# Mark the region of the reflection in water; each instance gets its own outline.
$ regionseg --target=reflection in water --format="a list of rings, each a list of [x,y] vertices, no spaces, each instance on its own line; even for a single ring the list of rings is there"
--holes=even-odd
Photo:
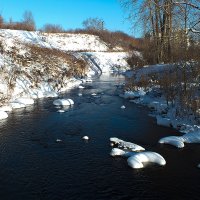
[[[74,199],[102,199],[129,199],[198,199],[199,195],[200,187],[198,183],[200,176],[199,170],[195,168],[199,160],[198,156],[200,149],[199,145],[188,145],[183,150],[179,150],[173,147],[165,145],[160,145],[157,141],[162,137],[170,135],[179,135],[176,131],[171,129],[157,126],[153,118],[148,117],[148,109],[138,106],[118,97],[118,87],[116,85],[120,84],[125,80],[120,76],[109,77],[103,76],[91,84],[86,84],[86,89],[74,89],[60,96],[60,98],[72,98],[75,102],[74,106],[66,109],[64,113],[57,112],[60,108],[53,106],[53,98],[41,99],[34,105],[11,113],[7,119],[0,122],[0,153],[1,157],[0,168],[0,193],[1,199],[30,199]],[[139,144],[149,150],[159,152],[166,160],[168,164],[164,167],[160,167],[156,165],[148,165],[145,169],[139,170],[134,170],[128,167],[126,159],[122,158],[113,158],[109,156],[110,151],[109,140],[110,137],[116,137]],[[90,138],[89,142],[83,142],[82,137],[87,134]],[[92,96],[91,93],[96,93],[98,97]],[[125,105],[126,109],[121,109],[121,105]],[[57,139],[62,140],[62,142],[57,142]],[[78,96],[81,90],[82,96]]]

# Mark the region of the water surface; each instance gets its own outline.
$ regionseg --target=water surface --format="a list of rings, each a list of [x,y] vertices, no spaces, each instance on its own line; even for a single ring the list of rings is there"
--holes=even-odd
[[[158,140],[162,137],[170,135],[179,135],[179,133],[173,129],[156,126],[155,119],[148,116],[149,109],[128,102],[118,96],[118,90],[116,86],[124,81],[123,77],[117,76],[102,76],[91,84],[87,84],[85,89],[74,89],[60,96],[66,98],[71,98],[75,101],[75,105],[64,113],[57,113],[59,109],[52,105],[53,98],[44,99],[38,100],[36,104],[25,109],[20,109],[11,113],[8,118],[0,123],[0,198],[2,200],[40,200],[65,200],[105,200],[158,199],[199,199],[200,191],[200,171],[196,167],[200,160],[199,154],[200,150],[200,145],[187,144],[185,148],[180,150],[168,145],[162,145],[158,144]],[[128,167],[126,159],[122,158],[113,158],[109,156],[111,149],[109,142],[109,137],[118,137],[127,141],[133,142],[145,147],[147,150],[159,152],[167,160],[167,165],[163,167],[152,164],[143,169],[135,170]],[[91,139],[87,143],[81,139],[83,135],[88,135]],[[119,108],[123,105],[127,107],[123,110]],[[61,139],[63,142],[56,142],[56,139]],[[81,92],[84,96],[77,96]],[[96,93],[97,97],[90,95]]]

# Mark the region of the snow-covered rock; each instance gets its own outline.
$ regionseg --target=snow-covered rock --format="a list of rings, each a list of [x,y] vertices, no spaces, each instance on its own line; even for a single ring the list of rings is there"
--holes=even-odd
[[[123,104],[121,107],[121,109],[125,109],[126,108]]]
[[[85,87],[81,85],[80,84],[78,88],[80,89],[84,89]]]
[[[58,110],[57,112],[62,113],[66,112],[63,110]]]
[[[136,158],[137,157],[132,156],[130,157],[129,157],[127,161],[129,166],[132,168],[137,169],[143,168],[144,166],[141,161]]]
[[[145,95],[147,93],[142,89],[139,90],[139,89],[136,91],[126,91],[124,94],[124,98],[127,99],[131,99],[138,98]]]
[[[184,142],[183,138],[176,136],[168,136],[170,137],[165,137],[159,140],[159,143],[162,144],[169,144],[174,146],[178,148],[183,148],[184,146]]]
[[[144,167],[143,163],[146,162],[144,163],[148,162],[155,163],[162,166],[166,164],[166,162],[164,158],[159,154],[155,152],[138,152],[140,153],[135,153],[135,155],[129,157],[127,161],[129,166],[133,168],[142,168]]]
[[[177,147],[178,148],[183,148],[185,146],[184,143],[200,143],[200,133],[198,130],[197,132],[187,133],[182,136],[171,136],[165,137],[159,140],[159,143],[169,144]]]
[[[83,136],[82,139],[85,140],[89,140],[89,137],[87,136]]]
[[[34,104],[34,100],[30,98],[17,98],[19,99],[15,99],[14,102],[14,103],[18,103],[26,105],[30,105]]]
[[[2,119],[6,119],[8,116],[8,114],[4,111],[0,111],[0,121]]]
[[[113,148],[110,153],[111,156],[115,157],[116,156],[129,157],[135,155],[136,152],[128,151],[127,152],[127,148],[124,148],[124,150],[117,148]]]
[[[74,104],[74,101],[71,99],[56,99],[58,100],[54,100],[53,103],[55,106],[69,106]]]
[[[74,105],[74,101],[71,99],[67,99],[70,103],[70,105]]]
[[[110,155],[114,157],[115,156],[123,156],[127,153],[126,152],[118,148],[113,148],[111,151]]]
[[[136,144],[129,142],[124,141],[115,137],[111,137],[113,138],[110,138],[110,142],[111,142],[123,148],[127,148],[132,151],[142,151],[146,150],[142,147]]]
[[[26,106],[26,105],[22,103],[12,102],[10,104],[13,109],[25,108]]]
[[[2,106],[1,108],[0,106],[0,111],[3,111],[8,112],[12,111],[12,107],[10,106]]]

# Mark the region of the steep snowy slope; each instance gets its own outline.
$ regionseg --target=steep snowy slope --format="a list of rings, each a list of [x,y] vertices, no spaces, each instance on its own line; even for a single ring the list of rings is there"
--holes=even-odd
[[[16,105],[15,99],[22,97],[30,98],[55,97],[61,92],[65,91],[69,88],[76,86],[84,82],[87,77],[93,75],[101,75],[101,73],[107,73],[115,71],[120,72],[125,71],[128,67],[126,60],[128,56],[128,52],[109,52],[109,44],[105,44],[98,36],[83,34],[70,34],[66,33],[60,34],[50,34],[38,32],[33,32],[13,30],[0,30],[0,104],[3,105],[15,102],[14,107],[19,107],[24,105]]]
[[[58,33],[50,33],[34,32],[15,30],[4,29],[0,29],[0,40],[2,40],[7,49],[8,49],[14,45],[17,41],[21,43],[25,43],[38,45],[42,47],[53,48],[66,51],[103,51],[103,52],[108,50],[108,46],[102,41],[100,39],[98,36],[84,34],[80,34]]]

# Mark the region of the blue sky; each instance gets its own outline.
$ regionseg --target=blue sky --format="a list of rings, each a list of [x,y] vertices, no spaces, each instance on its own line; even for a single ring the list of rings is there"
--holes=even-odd
[[[103,19],[105,23],[106,28],[113,31],[120,30],[125,32],[131,35],[138,37],[139,35],[132,31],[130,22],[126,18],[127,13],[125,13],[118,0],[0,0],[0,12],[7,21],[11,16],[14,21],[21,21],[22,17],[25,10],[28,10],[32,12],[37,26],[37,28],[41,28],[45,23],[59,24],[66,29],[82,28],[82,21],[90,17],[97,17]]]

